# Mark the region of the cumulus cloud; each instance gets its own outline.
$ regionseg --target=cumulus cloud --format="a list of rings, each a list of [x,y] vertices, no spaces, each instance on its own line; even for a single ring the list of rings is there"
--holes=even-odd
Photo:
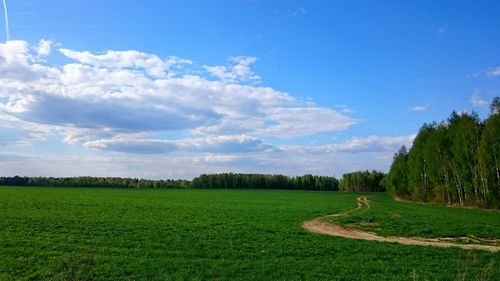
[[[334,144],[327,146],[327,150],[335,152],[362,153],[360,152],[392,151],[397,151],[403,144],[407,147],[411,147],[411,145],[416,136],[414,133],[410,135],[402,136],[380,136],[374,135],[366,137],[354,137],[342,143]]]
[[[204,68],[213,76],[225,81],[257,81],[261,78],[252,71],[251,66],[258,59],[254,57],[247,57],[241,56],[239,57],[233,57],[229,60],[235,65],[229,66],[210,66],[204,65]]]
[[[179,140],[168,140],[148,139],[133,135],[125,135],[121,136],[116,136],[110,139],[103,139],[92,141],[88,141],[84,143],[84,147],[101,150],[130,153],[147,154],[169,153],[174,151],[197,152],[220,153],[239,153],[258,152],[273,149],[271,145],[266,144],[261,140],[253,137],[245,136],[224,136],[200,138],[190,138]]]
[[[427,104],[425,105],[418,105],[410,107],[408,110],[414,112],[422,112],[428,110],[430,106]]]
[[[177,146],[180,150],[217,153],[236,153],[259,152],[266,151],[274,148],[270,145],[265,143],[260,139],[253,137],[242,135],[236,136],[218,136],[194,139],[184,139],[177,142]]]
[[[43,57],[47,56],[51,53],[52,47],[53,42],[51,40],[41,39],[38,44],[38,45],[34,47],[35,50],[38,56],[39,57]]]
[[[149,154],[153,154],[166,153],[175,150],[176,146],[168,141],[161,140],[145,139],[125,137],[118,136],[111,139],[103,139],[92,141],[85,142],[84,145],[86,148],[90,148],[109,151],[124,152],[128,153]]]
[[[78,175],[77,171],[88,171],[92,175],[131,176],[131,171],[142,171],[132,176],[155,177],[159,175],[178,177],[195,175],[201,172],[242,171],[251,172],[280,172],[291,174],[293,169],[316,169],[318,174],[325,172],[319,163],[326,165],[333,164],[325,157],[339,156],[336,161],[343,159],[340,155],[354,154],[356,146],[350,150],[347,144],[335,144],[319,147],[296,147],[294,153],[290,148],[269,143],[269,139],[285,142],[289,139],[345,130],[358,123],[348,106],[330,108],[317,105],[312,100],[304,101],[270,87],[258,86],[259,77],[252,69],[255,57],[232,57],[229,66],[199,66],[191,61],[172,56],[164,58],[135,50],[102,52],[78,51],[67,48],[57,50],[71,62],[58,65],[47,62],[56,44],[48,40],[43,40],[32,46],[24,41],[9,41],[0,45],[0,145],[28,145],[37,141],[58,140],[63,145],[71,145],[87,149],[86,159],[66,157],[59,158],[55,155],[32,156],[29,165],[1,162],[0,169],[7,171],[47,171],[47,175],[59,175],[58,171],[74,164],[75,168],[63,175]],[[162,164],[172,170],[172,174],[165,174],[165,168],[149,173],[145,167]],[[378,140],[379,149],[392,148],[387,140]],[[357,144],[357,150],[369,151],[369,144]],[[311,157],[300,152],[319,152]],[[132,152],[134,157],[126,158]]]
[[[36,55],[48,54],[49,41],[41,41],[33,55],[31,49],[25,41],[10,41],[0,45],[0,75],[0,97],[8,101],[0,104],[0,113],[25,122],[48,126],[65,134],[65,142],[94,141],[119,135],[171,131],[185,131],[204,136],[246,135],[257,137],[270,136],[285,138],[312,135],[322,132],[344,130],[358,122],[333,109],[320,107],[310,102],[303,102],[286,93],[267,87],[260,87],[236,83],[233,79],[252,79],[257,77],[249,67],[256,59],[251,57],[237,57],[232,59],[237,64],[217,81],[195,75],[173,76],[163,75],[174,65],[178,67],[192,62],[172,57],[162,60],[158,56],[136,51],[108,51],[101,54],[61,49],[61,53],[76,62],[53,67],[36,60]]]
[[[191,64],[192,61],[172,56],[164,60],[155,55],[145,53],[134,50],[120,51],[108,51],[101,54],[96,54],[86,51],[76,51],[64,48],[60,48],[59,51],[67,57],[81,63],[96,67],[102,67],[115,69],[126,68],[144,69],[148,74],[157,77],[163,77],[169,69],[174,65],[183,64]]]
[[[481,99],[480,95],[480,91],[476,89],[475,89],[472,94],[470,101],[473,107],[481,107],[486,106],[488,105],[488,101]]]
[[[262,136],[273,136],[283,138],[291,138],[303,135],[311,135],[320,132],[342,131],[357,123],[357,121],[338,112],[331,109],[312,106],[312,107],[275,108],[271,110],[268,115],[268,119],[274,122],[270,125],[258,130],[258,134]]]
[[[3,44],[0,44],[0,74],[1,80],[13,80],[11,83],[15,82],[20,83],[33,79],[36,75],[36,65],[31,64],[33,58],[29,52],[29,45],[23,41],[9,41]],[[6,88],[7,84],[4,84],[1,88],[4,96],[6,96]]]

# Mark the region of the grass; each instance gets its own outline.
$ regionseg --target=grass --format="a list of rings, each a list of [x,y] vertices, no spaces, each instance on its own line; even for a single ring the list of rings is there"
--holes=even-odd
[[[368,210],[354,213],[348,216],[338,218],[338,222],[345,225],[351,223],[359,225],[363,229],[373,231],[384,236],[424,237],[428,238],[449,237],[464,237],[466,236],[489,239],[500,239],[500,212],[495,210],[469,209],[445,207],[434,204],[426,204],[395,201],[384,195],[369,195],[370,207]]]
[[[467,251],[459,249],[442,249],[354,240],[311,234],[301,228],[302,221],[330,213],[335,213],[354,208],[357,194],[325,192],[249,190],[158,190],[63,188],[28,188],[0,187],[0,280],[269,280],[458,280],[465,276],[470,280],[485,280],[482,276],[500,276],[500,254],[481,251]],[[455,220],[465,225],[465,229],[476,235],[500,238],[499,213],[452,209],[442,207],[394,202],[382,195],[369,195],[373,207],[359,216],[368,216],[378,209],[390,217],[392,208],[402,209],[398,215],[412,219],[413,211],[404,208],[414,208],[417,212],[425,213],[430,207],[435,215],[457,216]],[[449,232],[445,222],[439,222],[439,228],[431,233],[463,233],[455,223]],[[419,217],[417,231],[435,225],[434,216],[426,219],[424,215]],[[484,219],[488,227],[476,221]],[[391,231],[398,232],[394,226]]]

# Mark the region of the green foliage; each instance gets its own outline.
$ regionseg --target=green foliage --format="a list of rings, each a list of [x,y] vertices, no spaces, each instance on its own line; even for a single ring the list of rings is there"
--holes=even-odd
[[[406,147],[402,146],[400,150],[394,155],[393,162],[391,166],[390,171],[386,177],[385,183],[387,191],[391,196],[406,197],[409,195],[408,184],[408,174],[407,161],[408,153]]]
[[[413,145],[408,155],[408,189],[411,197],[416,200],[427,200],[427,197],[430,186],[428,172],[429,170],[428,163],[425,158],[424,151],[427,141],[433,130],[433,124],[424,124],[420,130],[413,143]]]
[[[385,174],[381,172],[373,170],[374,171],[360,171],[349,173],[344,174],[340,182],[340,190],[347,192],[381,192],[385,191],[384,178]]]
[[[479,148],[479,162],[478,173],[480,174],[481,182],[481,187],[480,192],[486,206],[500,206],[500,111],[499,113],[492,115],[486,120]]]
[[[418,201],[433,201],[445,204],[457,204],[461,206],[477,206],[495,208],[500,208],[500,115],[498,110],[500,103],[500,98],[495,98],[491,106],[491,115],[483,123],[476,114],[460,114],[453,112],[448,120],[440,124],[424,124],[415,139],[412,147],[407,156],[396,154],[388,176],[388,188],[391,194]]]
[[[302,222],[325,214],[342,212],[353,208],[358,194],[345,193],[271,190],[119,189],[0,187],[0,280],[357,280],[411,280],[412,274],[418,274],[419,280],[454,280],[464,269],[456,264],[468,252],[460,249],[444,249],[355,240],[311,234],[300,227]],[[382,194],[368,196],[373,203],[370,210],[401,212],[402,217],[421,212],[413,227],[430,228],[436,225],[445,233],[446,221],[434,217],[454,219],[452,227],[459,222],[471,232],[480,235],[487,233],[499,239],[498,212],[478,219],[479,213],[469,210],[459,210],[433,206],[427,211],[428,205],[398,203],[390,205],[392,201]],[[489,276],[500,276],[500,255],[483,251],[475,251],[475,262],[469,265],[467,276],[480,276],[482,268],[494,262]],[[456,227],[450,234],[462,233]],[[415,209],[405,211],[406,205]],[[425,214],[436,214],[427,219]]]
[[[451,164],[452,168],[454,183],[458,198],[459,205],[478,205],[481,199],[479,196],[479,185],[477,172],[476,168],[478,164],[477,158],[477,154],[481,133],[482,125],[476,115],[460,114],[453,113],[449,120],[450,123],[449,128],[450,139],[452,140],[451,145],[452,160]]]
[[[293,177],[289,177],[282,175],[244,174],[223,173],[219,174],[203,175],[196,177],[191,181],[183,180],[153,180],[109,177],[105,178],[101,177],[72,177],[68,178],[22,177],[17,176],[13,177],[0,177],[0,186],[47,186],[70,187],[102,187],[125,188],[191,188],[214,189],[240,189],[244,188],[261,189],[293,189],[306,190],[339,191],[339,181],[334,177],[308,175]]]
[[[493,115],[500,114],[500,97],[494,97],[490,106],[490,114]]]
[[[45,177],[25,177],[16,176],[12,177],[0,177],[0,186],[45,186],[68,187],[102,187],[125,188],[190,188],[190,182],[186,180],[173,180],[169,179],[163,180],[151,180],[131,178],[107,177],[69,177],[65,178]]]
[[[226,189],[239,189],[243,188],[258,189],[288,189],[311,190],[334,191],[339,191],[339,181],[333,177],[307,175],[294,177],[289,177],[281,175],[246,174],[224,173],[220,174],[202,175],[193,179],[192,184],[192,188],[217,189],[221,188]]]

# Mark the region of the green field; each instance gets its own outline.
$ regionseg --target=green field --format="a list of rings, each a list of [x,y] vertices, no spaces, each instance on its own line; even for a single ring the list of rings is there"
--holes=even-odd
[[[369,222],[371,224],[360,225],[360,228],[373,231],[384,236],[424,237],[428,238],[451,237],[463,237],[467,236],[491,239],[500,239],[500,212],[493,210],[444,207],[436,204],[426,204],[410,202],[398,202],[386,196],[373,196],[369,196],[371,202],[369,210],[356,212],[351,215],[332,220],[344,225],[351,223]]]
[[[448,249],[354,240],[311,234],[301,228],[301,222],[324,214],[341,212],[355,207],[356,194],[328,192],[249,190],[166,190],[0,187],[0,280],[292,280],[493,280],[500,275],[500,252],[472,251],[453,248]],[[466,210],[429,205],[395,202],[384,195],[367,194],[373,206],[367,211],[343,219],[345,223],[366,220],[377,223],[377,232],[388,235],[457,236],[470,234],[483,237],[500,239],[500,213],[494,211]]]

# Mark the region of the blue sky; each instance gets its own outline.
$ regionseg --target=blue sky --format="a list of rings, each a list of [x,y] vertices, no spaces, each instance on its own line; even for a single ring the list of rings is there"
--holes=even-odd
[[[0,47],[0,170],[3,175],[77,176],[82,175],[160,178],[190,178],[198,174],[229,171],[242,172],[337,175],[359,169],[388,169],[394,152],[403,144],[410,145],[415,134],[424,122],[439,121],[448,117],[452,110],[477,111],[482,118],[487,117],[489,100],[500,94],[500,3],[496,1],[128,1],[86,1],[19,0],[7,1],[11,40],[6,41],[4,16],[1,21],[3,38]]]

